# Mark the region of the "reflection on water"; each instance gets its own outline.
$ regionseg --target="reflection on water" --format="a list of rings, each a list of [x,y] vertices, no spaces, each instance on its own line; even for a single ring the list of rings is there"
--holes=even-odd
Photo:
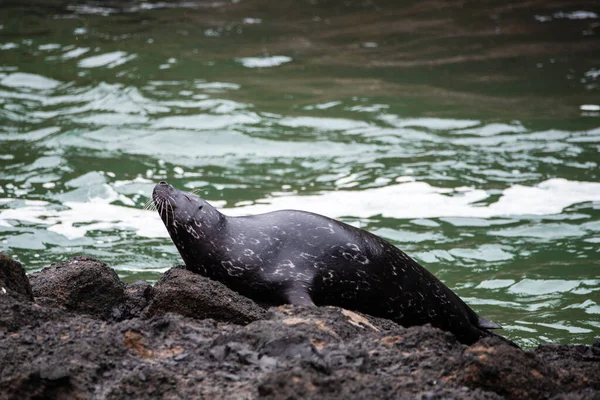
[[[156,182],[163,179],[182,189],[195,190],[231,216],[288,208],[303,209],[338,218],[387,238],[420,261],[487,318],[503,324],[508,336],[527,346],[547,341],[588,343],[600,334],[600,184],[598,164],[600,138],[598,82],[599,16],[582,2],[573,10],[562,3],[518,2],[459,7],[452,3],[366,4],[319,3],[271,6],[267,10],[255,1],[226,4],[195,1],[166,3],[122,2],[54,4],[46,1],[31,7],[15,2],[1,5],[0,23],[0,250],[20,259],[30,271],[78,253],[91,254],[116,267],[123,279],[153,281],[180,258],[155,212],[141,210]]]

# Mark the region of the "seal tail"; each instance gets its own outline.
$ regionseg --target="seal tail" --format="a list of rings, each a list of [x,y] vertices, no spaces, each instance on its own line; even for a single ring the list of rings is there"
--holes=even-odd
[[[491,329],[502,329],[502,327],[498,324],[478,316],[477,326],[482,329],[486,330]]]
[[[498,324],[478,316],[478,320],[477,325],[484,334],[486,336],[496,337],[500,339],[506,343],[516,348],[521,348],[517,344],[501,335],[498,334],[492,331],[494,329],[502,329],[502,327]]]

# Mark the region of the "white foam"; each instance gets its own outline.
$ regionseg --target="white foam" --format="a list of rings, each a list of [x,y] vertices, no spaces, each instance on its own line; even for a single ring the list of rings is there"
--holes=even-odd
[[[125,52],[121,51],[116,51],[114,52],[106,53],[85,58],[78,62],[78,66],[82,68],[93,68],[105,66],[108,68],[113,68],[136,58],[138,56],[135,54],[129,54]]]
[[[524,279],[519,282],[511,286],[507,292],[523,295],[533,296],[568,292],[578,287],[581,283],[581,281],[575,280],[569,280],[553,279],[549,280],[537,279]]]
[[[554,14],[553,13],[554,18],[559,19],[596,19],[600,16],[594,12],[582,10],[578,10],[580,11],[566,12],[558,12]]]
[[[295,128],[304,127],[330,131],[337,130],[345,131],[360,128],[365,128],[370,125],[362,121],[359,121],[341,118],[327,118],[305,117],[288,117],[280,120],[278,124]]]
[[[99,201],[88,202],[67,202],[63,204],[69,209],[63,210],[55,210],[48,207],[49,203],[42,205],[33,205],[0,211],[0,225],[12,226],[11,221],[27,222],[39,225],[46,225],[48,230],[62,235],[70,239],[75,239],[83,237],[90,231],[99,230],[134,229],[139,236],[148,237],[167,237],[168,233],[162,222],[155,211],[143,210],[114,205]]]
[[[523,215],[545,215],[561,213],[567,206],[588,201],[600,201],[600,183],[590,182],[576,182],[558,178],[545,181],[533,187],[515,185],[503,191],[503,195],[497,202],[487,205],[474,204],[489,197],[486,191],[479,189],[470,189],[456,193],[453,189],[434,187],[424,182],[410,182],[358,191],[342,190],[307,196],[291,195],[259,200],[253,205],[236,208],[228,211],[236,215],[254,214],[272,211],[279,209],[297,209],[314,212],[332,217],[350,216],[364,218],[380,215],[387,218],[401,218],[475,217],[482,218]]]
[[[239,58],[235,60],[239,62],[245,67],[250,68],[266,68],[278,66],[292,61],[292,58],[287,56],[273,56],[269,57],[253,57]]]
[[[282,209],[299,209],[318,213],[335,218],[346,216],[367,218],[378,215],[388,218],[406,219],[452,217],[468,217],[487,218],[504,216],[557,214],[570,205],[588,201],[600,201],[600,183],[568,181],[564,179],[551,179],[532,187],[516,185],[505,190],[498,201],[489,205],[479,205],[475,203],[488,198],[488,193],[484,190],[462,188],[458,190],[435,187],[423,182],[407,182],[357,191],[349,190],[340,190],[313,195],[303,196],[282,192],[276,197],[260,200],[254,204],[241,203],[239,207],[223,209],[226,215],[250,215]],[[134,204],[129,199],[115,191],[108,185],[104,184],[106,195],[96,193],[96,197],[84,202],[64,198],[65,210],[57,210],[55,205],[42,201],[27,201],[20,203],[20,207],[0,210],[0,226],[12,226],[12,221],[26,222],[46,226],[48,230],[73,238],[83,237],[91,230],[133,229],[141,237],[168,237],[166,229],[155,211],[147,211],[111,204],[116,201]],[[518,292],[525,283],[521,282],[510,289]],[[0,199],[0,204],[6,204],[17,199]],[[208,200],[217,207],[223,206],[223,202]],[[569,291],[576,286],[569,285]]]
[[[450,254],[456,257],[489,262],[509,260],[513,258],[513,255],[509,252],[505,251],[502,247],[490,244],[486,244],[475,248],[456,248],[449,251]]]
[[[600,105],[592,104],[585,104],[580,106],[580,110],[585,111],[600,111]]]
[[[464,129],[478,125],[481,121],[473,120],[466,120],[434,118],[403,118],[390,114],[383,114],[378,118],[393,126],[398,127],[406,127],[411,126],[424,128],[434,130],[441,130]]]
[[[479,282],[481,283],[475,287],[478,289],[497,289],[509,287],[515,283],[515,280],[511,279],[493,279],[489,280],[485,280],[481,282]]]
[[[76,48],[68,51],[64,53],[61,57],[65,60],[76,58],[88,52],[91,49],[86,47],[87,48]]]
[[[0,84],[10,87],[17,88],[25,88],[41,90],[49,89],[53,89],[60,85],[62,82],[36,74],[16,72],[8,75],[0,80]]]
[[[69,202],[64,204],[71,209],[59,212],[60,222],[49,227],[48,230],[61,234],[70,239],[77,238],[85,236],[88,231],[98,230],[131,229],[135,229],[137,235],[145,237],[166,237],[168,234],[162,222],[158,217],[155,211],[147,211],[108,204],[96,203],[81,203]]]
[[[590,333],[593,331],[589,329],[571,326],[559,323],[537,323],[537,325],[560,330],[565,330],[572,334],[583,333]]]
[[[255,115],[250,113],[251,114],[219,115],[213,115],[203,114],[187,116],[171,116],[158,119],[152,126],[157,130],[164,128],[187,129],[210,130],[223,129],[236,124],[254,124],[260,122],[260,118]]]

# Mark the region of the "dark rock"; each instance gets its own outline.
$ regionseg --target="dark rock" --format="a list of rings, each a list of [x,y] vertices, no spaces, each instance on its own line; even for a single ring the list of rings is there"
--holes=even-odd
[[[308,399],[371,398],[457,399],[550,398],[570,400],[600,398],[600,369],[596,357],[600,346],[545,345],[533,351],[518,350],[495,338],[487,338],[470,347],[458,343],[453,335],[427,325],[404,328],[392,322],[333,307],[282,306],[264,311],[256,305],[248,306],[248,299],[190,276],[185,270],[170,270],[155,295],[178,302],[178,313],[158,313],[147,318],[138,317],[145,304],[156,299],[146,284],[122,285],[123,291],[102,291],[115,294],[114,307],[105,308],[104,312],[117,309],[121,317],[99,320],[97,310],[90,316],[82,314],[84,308],[67,309],[52,306],[50,300],[35,304],[21,296],[0,296],[0,374],[0,398],[15,399],[27,398],[104,399],[138,398]],[[64,281],[81,279],[82,270],[70,265],[44,274],[52,277],[59,275],[57,293],[71,293]],[[77,263],[98,264],[90,270],[101,270],[95,276],[102,282],[107,281],[105,266],[94,260],[85,259]],[[208,318],[212,305],[229,317],[219,319],[236,323],[223,323]],[[180,311],[189,307],[200,319],[183,316]],[[249,321],[248,310],[255,310],[254,321],[241,326],[237,323]],[[211,290],[203,298],[192,289]],[[91,286],[94,277],[83,282]]]
[[[441,388],[427,391],[419,390],[418,386],[413,384],[408,377],[380,376],[376,374],[360,374],[351,370],[341,370],[329,375],[320,374],[314,371],[298,368],[294,368],[290,370],[278,371],[266,376],[257,388],[261,399],[320,399],[324,400],[351,399],[401,399],[405,398],[424,399],[465,399],[498,400],[503,398],[495,393],[483,392],[478,390],[466,393],[450,388]]]
[[[169,312],[175,312],[185,316],[201,319],[211,318],[223,322],[243,324],[262,318],[266,315],[266,311],[247,298],[228,288],[219,282],[215,281],[181,268],[172,268],[164,274],[154,288],[154,296],[145,312],[146,316],[160,315]]]
[[[579,391],[567,393],[561,393],[555,396],[551,397],[551,400],[596,400],[600,399],[600,391],[589,388],[583,389]]]
[[[3,253],[0,253],[0,296],[10,295],[17,296],[21,296],[26,299],[33,301],[33,297],[31,287],[24,270],[21,264]]]
[[[488,391],[492,391],[511,399],[543,399],[548,398],[553,394],[559,392],[561,387],[569,386],[577,389],[586,387],[586,377],[596,375],[596,380],[600,379],[600,364],[596,363],[595,371],[574,371],[571,366],[568,370],[561,370],[556,363],[547,362],[542,358],[504,344],[499,341],[486,338],[465,350],[461,364],[460,381],[465,385],[471,387],[477,387]],[[581,360],[580,350],[579,346],[561,346],[562,350],[570,354],[573,359]],[[541,348],[548,349],[549,345]],[[543,352],[548,350],[537,350]]]
[[[266,356],[262,356],[259,361],[259,364],[262,371],[267,372],[273,371],[277,366],[277,359],[272,357]]]
[[[163,368],[159,367],[151,369],[145,369],[145,372],[127,372],[121,377],[116,385],[110,385],[104,397],[102,398],[119,400],[130,398],[185,398],[185,396],[180,397],[175,394],[179,392],[178,385],[178,380],[174,373]]]
[[[65,315],[54,308],[44,308],[32,302],[33,298],[30,284],[28,279],[21,264],[0,253],[0,333],[16,332],[23,327],[32,325],[34,326],[44,322],[52,320],[60,320]],[[33,340],[31,335],[17,335],[23,344],[28,344]]]
[[[37,304],[31,302],[27,299],[4,295],[0,295],[0,332],[16,332],[24,327],[29,326],[34,327],[49,321],[59,321],[69,317],[67,313],[56,308],[50,307],[43,307]]]
[[[44,366],[39,370],[33,372],[19,383],[21,383],[15,393],[11,393],[9,386],[7,398],[21,399],[25,398],[36,399],[86,399],[86,394],[75,389],[71,383],[69,376],[64,367],[48,366]]]
[[[143,312],[148,306],[154,295],[154,288],[145,282],[136,282],[125,286],[125,301],[117,307],[113,308],[113,317],[117,320],[121,320],[135,318],[141,316]]]
[[[114,270],[98,260],[84,256],[76,256],[65,262],[53,264],[39,272],[31,275],[30,280],[34,297],[37,302],[46,302],[50,305],[56,305],[75,312],[87,314],[102,319],[109,319],[115,315],[114,308],[120,306],[126,299],[125,286],[119,279]]]
[[[69,373],[66,367],[62,365],[44,365],[40,368],[39,373],[40,378],[45,380],[54,381],[69,381]]]
[[[556,372],[556,385],[571,387],[575,389],[593,389],[598,391],[596,398],[600,399],[600,357],[598,345],[596,340],[592,346],[576,345],[561,345],[551,344],[538,347],[535,351],[536,358],[547,365],[551,365]],[[586,398],[595,398],[587,396]]]

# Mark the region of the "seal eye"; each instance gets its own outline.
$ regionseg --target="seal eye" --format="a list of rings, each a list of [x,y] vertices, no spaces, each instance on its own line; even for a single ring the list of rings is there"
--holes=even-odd
[[[198,211],[201,211],[203,207],[203,205],[200,205],[198,209]]]

